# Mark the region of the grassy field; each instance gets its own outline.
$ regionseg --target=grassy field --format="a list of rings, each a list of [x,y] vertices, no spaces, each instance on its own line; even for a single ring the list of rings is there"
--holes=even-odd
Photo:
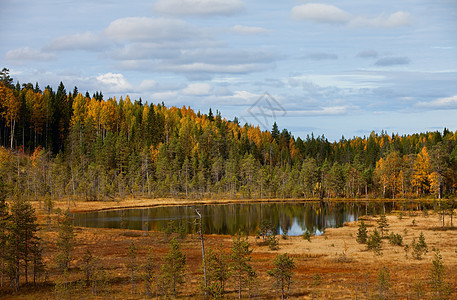
[[[366,245],[356,243],[358,222],[347,223],[343,228],[327,229],[323,235],[311,237],[311,242],[300,237],[289,237],[283,240],[279,235],[279,250],[271,251],[267,245],[257,245],[255,237],[249,236],[250,245],[253,250],[252,257],[252,264],[258,276],[251,296],[259,299],[276,299],[277,295],[272,278],[266,274],[268,270],[273,268],[273,261],[277,254],[287,253],[294,258],[296,267],[290,292],[291,298],[304,299],[371,299],[378,296],[378,271],[385,266],[389,271],[391,285],[386,294],[388,299],[417,299],[418,295],[426,299],[433,298],[429,283],[429,277],[435,250],[439,248],[446,271],[445,279],[453,287],[457,287],[457,228],[442,228],[439,217],[432,213],[415,212],[401,217],[395,214],[387,216],[390,232],[401,234],[403,238],[403,244],[409,244],[423,232],[429,251],[419,260],[413,258],[411,250],[405,255],[404,247],[390,245],[387,239],[383,239],[382,255],[366,250]],[[47,268],[47,283],[41,284],[39,289],[25,287],[15,294],[10,294],[3,290],[0,297],[7,299],[52,299],[56,298],[89,299],[145,299],[144,285],[140,279],[142,270],[138,270],[133,293],[128,269],[128,247],[133,242],[136,246],[138,255],[136,261],[139,268],[144,263],[149,249],[151,249],[156,262],[156,271],[159,272],[161,261],[169,249],[169,243],[165,233],[120,230],[116,229],[75,228],[76,235],[76,246],[67,279],[72,284],[67,286],[70,292],[60,293],[55,287],[55,283],[62,282],[62,274],[58,273],[53,258],[56,253],[55,241],[57,236],[56,223],[50,229],[45,225],[45,213],[39,208],[39,204],[35,203],[43,229],[40,234],[45,244],[45,261]],[[197,235],[189,235],[180,243],[187,257],[186,281],[179,289],[179,298],[202,298],[200,287],[202,277],[200,241]],[[177,200],[163,199],[155,200],[128,200],[117,203],[83,202],[72,203],[70,207],[72,211],[84,211],[123,207],[159,205],[175,205],[184,203]],[[83,257],[88,249],[97,257],[99,267],[104,270],[105,285],[100,283],[95,294],[90,287],[81,287]],[[232,246],[232,237],[220,235],[205,235],[205,247],[217,248],[220,244],[228,254]],[[238,297],[234,280],[228,280],[225,297],[234,299]],[[366,217],[365,222],[370,233],[377,225],[377,217]],[[69,204],[60,201],[55,207],[66,208]],[[211,203],[215,201],[209,200],[201,203]],[[247,297],[247,291],[242,295]]]

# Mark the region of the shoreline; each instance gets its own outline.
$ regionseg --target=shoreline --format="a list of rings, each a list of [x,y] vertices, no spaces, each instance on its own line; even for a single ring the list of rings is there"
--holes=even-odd
[[[380,202],[417,202],[428,203],[440,200],[436,199],[350,199],[341,198],[327,199],[319,199],[315,198],[305,199],[281,199],[277,198],[271,199],[200,199],[196,200],[181,198],[127,198],[127,199],[116,201],[90,201],[54,200],[54,208],[66,209],[69,208],[71,213],[76,213],[102,211],[113,210],[156,207],[175,206],[211,205],[247,204],[252,203],[315,203],[320,201],[334,203],[346,202],[349,203],[364,203],[369,202],[373,203]],[[35,208],[42,206],[42,201],[31,201]]]

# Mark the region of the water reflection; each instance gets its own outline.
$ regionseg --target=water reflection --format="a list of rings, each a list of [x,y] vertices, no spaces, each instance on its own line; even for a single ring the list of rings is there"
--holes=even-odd
[[[269,220],[278,235],[285,232],[290,236],[298,236],[307,231],[317,235],[322,234],[326,228],[342,227],[345,222],[357,220],[360,215],[378,213],[383,211],[387,213],[397,205],[393,203],[379,202],[371,202],[367,204],[359,202],[338,203],[332,202],[308,202],[304,203],[262,203],[240,204],[214,205],[197,206],[203,217],[203,233],[208,234],[235,234],[239,232],[255,234],[263,220]],[[184,228],[187,233],[194,233],[196,229],[196,215],[193,207],[187,206],[172,206],[168,207],[158,207],[135,209],[115,210],[74,214],[74,226],[105,228],[121,228],[141,230],[163,231],[172,224],[176,227]]]

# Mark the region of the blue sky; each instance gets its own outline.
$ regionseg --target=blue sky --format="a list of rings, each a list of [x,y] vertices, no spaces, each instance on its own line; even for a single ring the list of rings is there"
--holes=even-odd
[[[145,101],[181,107],[185,105],[204,112],[219,109],[228,120],[236,116],[243,122],[260,123],[261,129],[270,129],[275,119],[280,127],[289,129],[295,137],[309,134],[324,135],[330,140],[367,135],[373,130],[401,134],[457,128],[457,0],[371,0],[309,1],[185,0],[129,1],[107,0],[39,0],[0,0],[0,66],[9,68],[12,76],[21,82],[38,82],[42,88],[49,84],[55,88],[62,80],[69,92],[75,85],[83,92],[102,91],[105,97],[129,95],[131,99],[141,98]],[[264,102],[266,91],[271,97]]]

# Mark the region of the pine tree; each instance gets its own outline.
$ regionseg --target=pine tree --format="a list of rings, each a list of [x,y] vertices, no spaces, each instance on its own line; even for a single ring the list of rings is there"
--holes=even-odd
[[[384,238],[384,233],[388,231],[389,224],[387,223],[387,219],[385,214],[382,214],[378,220],[377,220],[379,231],[380,229],[381,234],[381,238]]]
[[[382,240],[380,235],[376,228],[375,228],[372,234],[368,237],[367,244],[367,249],[372,250],[378,255],[382,254],[381,249],[382,251]]]
[[[285,254],[277,255],[274,261],[275,268],[273,270],[269,270],[267,273],[276,280],[275,285],[280,289],[281,293],[281,300],[285,299],[285,296],[289,297],[290,287],[292,280],[293,275],[293,271],[296,267],[293,258],[289,257],[286,252]]]
[[[75,246],[75,235],[71,218],[69,211],[68,210],[64,213],[60,223],[59,230],[56,244],[57,244],[58,253],[56,259],[58,266],[61,272],[66,271],[70,268],[71,254]]]
[[[176,299],[177,293],[177,287],[184,282],[184,274],[186,266],[186,255],[181,252],[181,248],[178,242],[173,238],[170,243],[170,249],[166,256],[163,259],[163,263],[161,268],[162,278],[166,290],[171,289],[172,294]]]
[[[231,265],[231,269],[234,275],[238,287],[238,296],[241,300],[241,294],[243,287],[244,283],[249,283],[252,278],[256,276],[255,272],[250,264],[252,249],[249,249],[249,243],[247,238],[242,238],[239,234],[233,240],[233,244],[231,252],[231,258],[232,262]]]
[[[34,251],[38,246],[39,240],[37,236],[38,227],[34,210],[29,202],[23,199],[15,199],[11,207],[11,221],[9,222],[8,233],[8,245],[7,249],[8,253],[8,258],[10,281],[16,290],[18,290],[20,281],[21,269],[23,269],[26,284],[28,281],[28,275],[29,263],[33,258]]]
[[[367,228],[364,222],[365,221],[361,221],[361,222],[359,225],[358,231],[356,239],[357,242],[361,244],[365,244],[367,243],[368,233]]]
[[[228,263],[228,259],[221,246],[215,251],[210,248],[205,256],[206,264],[207,280],[207,284],[206,289],[203,285],[204,290],[211,296],[215,298],[222,298],[224,294],[226,281],[227,281],[230,275],[230,271]]]
[[[449,299],[451,292],[451,288],[450,284],[445,281],[445,269],[444,265],[442,261],[442,257],[439,250],[437,250],[434,255],[434,260],[432,261],[433,265],[430,271],[429,280],[430,286],[434,294],[434,299]]]

